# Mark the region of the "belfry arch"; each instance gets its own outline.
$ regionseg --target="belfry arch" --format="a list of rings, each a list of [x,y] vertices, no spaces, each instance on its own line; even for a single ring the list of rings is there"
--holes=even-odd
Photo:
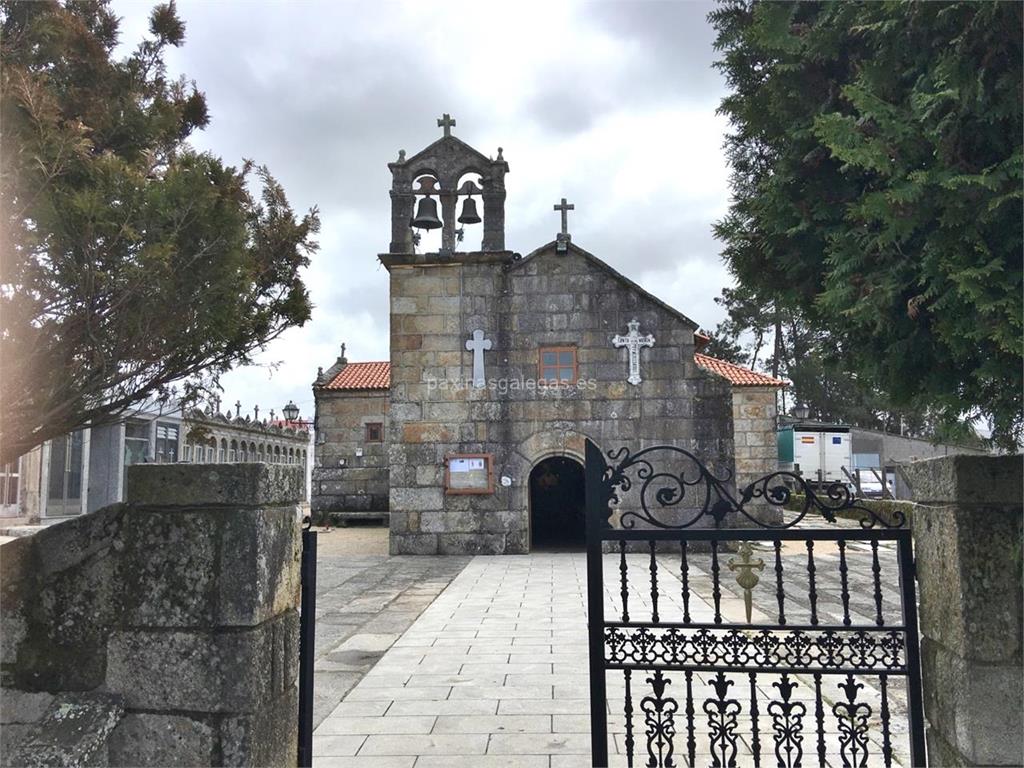
[[[419,153],[407,159],[405,150],[400,151],[397,161],[387,164],[393,175],[392,194],[392,237],[389,254],[411,254],[416,252],[414,220],[419,218],[419,203],[426,197],[417,185],[423,176],[432,176],[438,182],[434,198],[438,204],[437,218],[441,221],[441,240],[439,253],[452,253],[460,249],[456,230],[461,226],[482,223],[481,252],[505,251],[504,232],[505,174],[510,170],[499,147],[495,157],[487,157],[453,135],[451,129],[457,122],[446,114],[437,124],[444,129],[444,135]],[[476,204],[482,202],[482,211],[478,206],[477,213],[483,222],[458,221],[464,217],[465,202],[472,195]],[[467,175],[479,175],[479,182],[473,181],[474,189],[466,188]],[[464,209],[458,210],[461,201]]]

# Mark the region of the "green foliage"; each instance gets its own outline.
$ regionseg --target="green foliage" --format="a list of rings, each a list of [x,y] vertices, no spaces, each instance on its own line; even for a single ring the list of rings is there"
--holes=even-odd
[[[298,271],[307,264],[319,223],[316,210],[296,218],[282,189],[266,169],[245,161],[239,170],[189,146],[186,139],[209,122],[205,100],[194,84],[167,78],[163,58],[165,47],[182,45],[185,30],[171,2],[152,11],[149,38],[124,60],[112,59],[119,23],[104,0],[32,1],[1,0],[0,5],[0,119],[0,211],[4,236],[0,250],[0,367],[4,374],[0,417],[0,462],[8,461],[45,440],[82,426],[116,419],[129,405],[188,393],[234,366],[251,361],[251,354],[286,329],[309,319],[311,305]]]
[[[732,167],[733,205],[716,227],[728,263],[751,304],[783,310],[814,335],[816,348],[828,352],[821,360],[894,408],[923,414],[952,430],[961,418],[991,420],[998,443],[1011,448],[1021,440],[1024,343],[1022,299],[1021,4],[1008,2],[752,3],[733,0],[710,14],[730,92],[719,108],[732,122],[726,150]]]
[[[799,312],[781,305],[777,300],[765,301],[744,286],[725,289],[716,302],[726,308],[728,316],[715,330],[708,354],[788,380],[793,385],[780,393],[782,411],[787,412],[797,403],[808,406],[810,419],[887,431],[908,436],[978,448],[985,446],[970,424],[956,419],[950,420],[929,408],[893,407],[886,395],[856,373],[847,370],[847,361],[823,326],[812,326]]]

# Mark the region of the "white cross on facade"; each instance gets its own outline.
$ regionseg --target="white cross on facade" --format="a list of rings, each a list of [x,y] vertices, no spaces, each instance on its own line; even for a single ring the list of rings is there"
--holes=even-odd
[[[484,331],[478,329],[473,331],[471,339],[466,341],[465,346],[467,350],[473,352],[473,386],[476,388],[481,388],[485,386],[486,382],[484,370],[484,364],[483,351],[492,349],[492,341],[484,338]]]
[[[616,348],[627,347],[629,354],[629,374],[627,381],[633,385],[639,385],[642,380],[640,374],[639,354],[641,347],[653,347],[655,340],[654,336],[649,334],[643,336],[639,332],[639,323],[635,318],[628,323],[629,332],[625,336],[617,334],[612,339],[612,343]]]

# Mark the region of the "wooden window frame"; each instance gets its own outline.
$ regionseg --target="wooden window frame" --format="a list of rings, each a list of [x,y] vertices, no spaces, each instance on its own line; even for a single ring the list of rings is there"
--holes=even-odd
[[[572,364],[573,372],[573,377],[569,383],[575,385],[579,380],[579,372],[578,347],[573,345],[563,345],[561,346],[543,346],[538,348],[538,355],[537,359],[538,369],[538,381],[553,381],[557,384],[561,384],[562,379],[547,379],[544,375],[544,368],[549,366],[545,366],[543,362],[543,357],[544,353],[556,353],[556,362],[555,369],[565,367],[557,363],[557,354],[563,352],[571,352],[573,356]]]
[[[384,429],[383,422],[369,422],[364,425],[364,443],[384,443]],[[379,431],[376,439],[372,438],[370,433],[371,427],[377,427]]]
[[[494,453],[457,453],[446,456],[444,461],[445,467],[444,485],[446,495],[489,495],[494,493]],[[451,459],[473,459],[485,459],[487,470],[487,489],[469,488],[451,488],[450,476]]]

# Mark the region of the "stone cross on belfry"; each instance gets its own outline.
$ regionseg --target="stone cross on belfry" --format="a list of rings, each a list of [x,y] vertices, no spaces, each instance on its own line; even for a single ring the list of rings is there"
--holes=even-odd
[[[442,127],[444,132],[444,137],[449,137],[451,134],[451,128],[456,125],[456,120],[450,117],[449,113],[444,113],[442,118],[438,119],[437,122],[438,127]]]
[[[473,352],[473,386],[476,388],[481,388],[485,386],[486,382],[484,370],[484,364],[483,351],[492,349],[492,341],[484,338],[484,330],[477,329],[473,331],[471,339],[466,341],[465,346],[467,350]]]
[[[240,400],[236,400],[235,406],[236,410],[236,418],[240,418],[240,414],[241,404]]]
[[[628,323],[629,332],[625,336],[616,334],[611,341],[616,348],[627,347],[629,354],[629,374],[627,381],[633,385],[639,385],[642,380],[640,375],[639,354],[641,347],[652,347],[655,342],[654,336],[649,334],[642,336],[639,332],[639,323],[635,318]]]

